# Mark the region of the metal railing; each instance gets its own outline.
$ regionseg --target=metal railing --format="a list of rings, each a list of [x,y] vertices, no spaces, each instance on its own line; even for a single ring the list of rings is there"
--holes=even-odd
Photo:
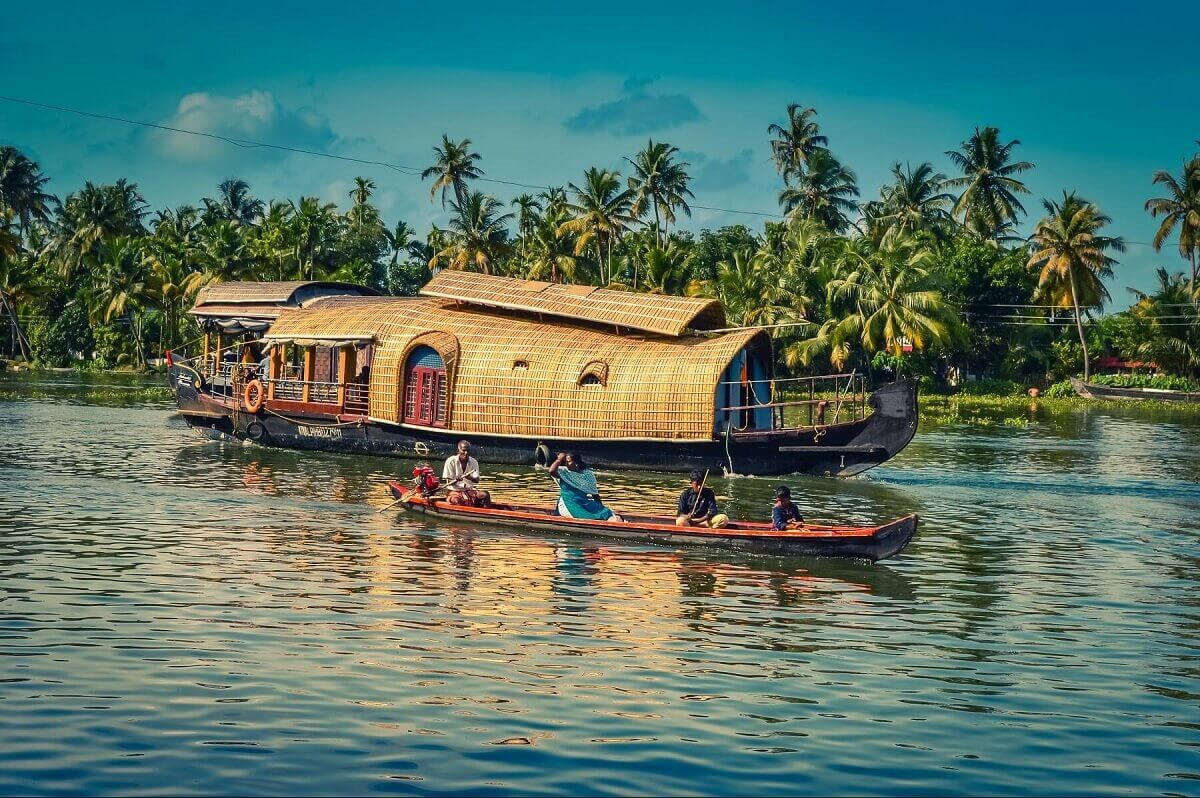
[[[847,374],[827,375],[741,382],[724,382],[719,385],[732,385],[769,386],[771,401],[740,405],[732,405],[718,408],[718,412],[747,413],[766,408],[771,410],[773,430],[818,426],[863,419],[867,414],[865,383],[863,376],[854,372]],[[786,390],[779,389],[782,382],[791,384]]]

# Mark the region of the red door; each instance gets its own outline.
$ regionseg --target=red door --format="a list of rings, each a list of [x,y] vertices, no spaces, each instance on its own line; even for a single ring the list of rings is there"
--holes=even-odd
[[[406,381],[405,402],[405,422],[425,426],[445,426],[445,370],[420,366],[412,368]]]

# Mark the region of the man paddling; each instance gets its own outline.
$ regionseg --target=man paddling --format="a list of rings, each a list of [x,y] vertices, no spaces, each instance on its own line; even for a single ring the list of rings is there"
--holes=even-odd
[[[478,461],[470,455],[470,443],[462,439],[457,445],[457,454],[450,457],[445,461],[442,478],[448,491],[447,501],[451,504],[481,507],[490,506],[490,494],[486,491],[476,489],[480,479],[480,469]]]
[[[722,528],[728,523],[727,515],[719,513],[714,490],[705,486],[706,478],[699,470],[693,470],[690,475],[689,487],[680,494],[677,509],[676,526],[697,526],[711,528]]]

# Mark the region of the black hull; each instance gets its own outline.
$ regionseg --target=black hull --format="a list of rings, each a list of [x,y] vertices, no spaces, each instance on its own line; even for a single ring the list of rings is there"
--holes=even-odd
[[[473,454],[487,464],[542,465],[547,453],[571,450],[604,469],[635,469],[683,473],[695,469],[764,476],[798,473],[825,476],[853,476],[892,458],[911,441],[917,426],[916,388],[910,381],[883,386],[868,399],[875,412],[863,420],[814,428],[733,434],[727,439],[678,443],[662,440],[633,440],[543,439],[490,435],[396,425],[382,422],[338,423],[334,417],[310,418],[264,412],[252,414],[237,410],[229,402],[196,390],[185,375],[182,381],[173,372],[172,381],[181,414],[191,426],[210,438],[248,440],[267,446],[438,461],[454,454],[458,440],[470,438]]]
[[[1079,395],[1085,398],[1111,400],[1147,400],[1177,403],[1200,403],[1200,393],[1151,389],[1127,388],[1087,383],[1077,379],[1071,379],[1072,386]]]

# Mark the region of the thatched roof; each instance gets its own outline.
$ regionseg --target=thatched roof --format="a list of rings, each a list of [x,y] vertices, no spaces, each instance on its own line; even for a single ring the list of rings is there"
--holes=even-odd
[[[719,302],[712,299],[646,294],[598,288],[590,286],[556,284],[448,270],[443,270],[421,289],[421,295],[455,300],[469,304],[559,317],[578,322],[584,321],[673,336],[680,336],[689,329],[717,329],[725,326],[724,312]]]
[[[301,305],[313,299],[335,295],[372,296],[378,293],[372,289],[348,283],[315,281],[281,281],[277,282],[224,282],[207,286],[199,291],[195,305],[188,313],[196,316],[216,318],[234,318],[277,319],[281,307]]]
[[[441,299],[355,298],[333,297],[304,308],[285,310],[265,338],[282,340],[351,339],[373,331],[376,343],[371,369],[370,416],[379,420],[402,423],[403,363],[414,347],[425,343],[440,352],[446,364],[450,387],[449,428],[465,434],[489,434],[565,438],[664,438],[708,440],[713,436],[715,391],[721,375],[736,353],[748,346],[764,349],[764,360],[769,363],[769,338],[762,331],[741,331],[707,338],[622,335],[557,319],[540,322],[530,318],[499,314]],[[579,384],[586,373],[597,377],[598,385]]]

